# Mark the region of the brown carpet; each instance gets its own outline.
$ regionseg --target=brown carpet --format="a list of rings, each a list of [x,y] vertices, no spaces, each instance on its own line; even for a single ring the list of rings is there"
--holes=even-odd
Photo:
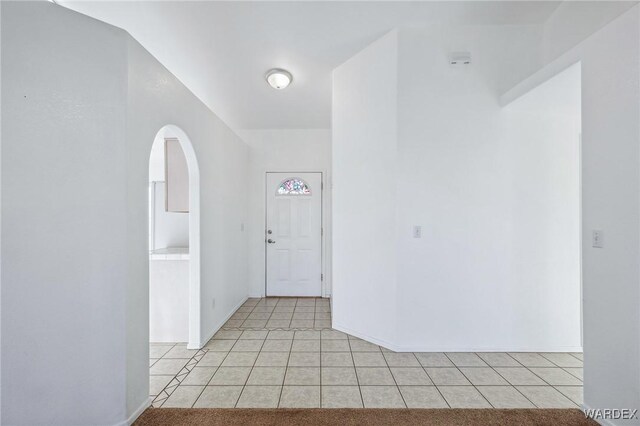
[[[149,408],[139,417],[134,426],[156,425],[160,426],[222,425],[328,425],[433,425],[444,426],[483,425],[598,425],[594,421],[586,419],[582,411],[575,409],[397,409],[189,409]]]

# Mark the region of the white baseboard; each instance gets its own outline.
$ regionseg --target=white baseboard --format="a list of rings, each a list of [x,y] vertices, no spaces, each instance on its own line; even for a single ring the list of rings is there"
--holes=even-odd
[[[139,416],[151,405],[152,401],[152,397],[150,397],[138,407],[126,420],[114,424],[114,426],[128,426],[132,425]]]
[[[208,341],[214,336],[231,317],[246,301],[250,297],[246,297],[240,301],[231,311],[226,317],[215,326],[214,326],[213,330],[206,338],[202,340],[195,346],[190,343],[187,345],[187,349],[200,349],[205,346]]]
[[[343,326],[338,324],[334,321],[332,324],[332,328],[337,330],[370,342],[394,351],[397,352],[401,352],[396,345],[390,342],[373,337],[359,332]]]
[[[395,352],[583,352],[582,346],[565,346],[543,347],[524,347],[512,346],[498,347],[494,346],[488,347],[482,347],[470,346],[460,347],[454,346],[450,347],[423,345],[410,345],[404,346],[370,336],[333,322],[332,327],[335,329],[394,351]]]
[[[545,352],[552,353],[579,352],[583,352],[583,348],[575,346],[557,347],[527,347],[501,346],[479,347],[474,346],[466,347],[438,347],[422,345],[398,346],[396,345],[395,351],[400,352]]]
[[[251,294],[247,297],[252,298],[262,298],[267,297],[263,294]],[[326,293],[328,294],[321,295],[322,298],[331,298],[331,293]]]

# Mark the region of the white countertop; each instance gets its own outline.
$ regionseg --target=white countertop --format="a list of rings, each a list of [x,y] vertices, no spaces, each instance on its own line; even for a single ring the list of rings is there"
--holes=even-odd
[[[167,248],[158,249],[150,251],[150,260],[189,260],[189,247],[169,247]]]

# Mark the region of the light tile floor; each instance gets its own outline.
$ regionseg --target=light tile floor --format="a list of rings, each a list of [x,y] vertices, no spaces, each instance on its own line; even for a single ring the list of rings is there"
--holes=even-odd
[[[268,298],[247,300],[202,350],[187,350],[185,344],[151,343],[150,348],[150,389],[154,407],[315,407],[488,408],[578,408],[582,402],[582,353],[397,353],[330,328],[331,316],[329,299]]]

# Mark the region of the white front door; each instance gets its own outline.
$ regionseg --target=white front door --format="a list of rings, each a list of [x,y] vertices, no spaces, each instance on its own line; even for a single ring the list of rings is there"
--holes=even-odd
[[[266,296],[321,296],[321,229],[322,173],[267,173],[266,182],[266,197],[267,211],[265,237],[266,251]]]

